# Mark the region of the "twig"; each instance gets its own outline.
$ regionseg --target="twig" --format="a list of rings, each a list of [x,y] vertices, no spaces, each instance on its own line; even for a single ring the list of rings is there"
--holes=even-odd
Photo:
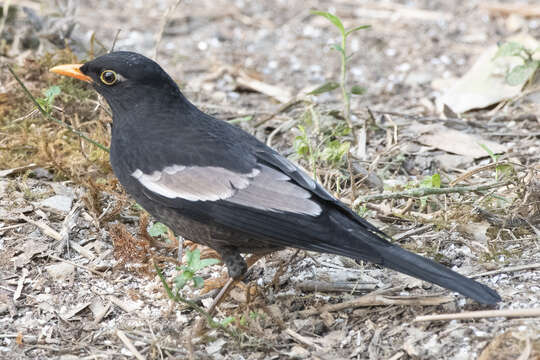
[[[492,13],[508,15],[511,14],[517,14],[526,17],[536,17],[540,16],[540,6],[536,5],[529,5],[524,3],[514,4],[507,4],[498,2],[500,3],[488,3],[480,4],[480,8],[487,10]]]
[[[462,193],[482,191],[505,186],[512,184],[511,180],[500,183],[495,183],[480,185],[458,187],[442,188],[418,188],[399,192],[368,195],[356,199],[353,204],[353,209],[363,203],[381,200],[414,197],[419,197],[431,195],[437,195],[453,193]]]
[[[332,283],[323,281],[307,280],[296,285],[300,290],[310,292],[310,291],[327,292],[353,292],[372,291],[376,289],[377,285],[374,283],[367,283],[345,282],[332,282]]]
[[[401,351],[398,352],[388,359],[389,360],[398,360],[403,356],[405,355],[405,352]]]
[[[293,330],[289,328],[288,327],[285,331],[285,332],[294,339],[299,342],[315,349],[318,351],[322,351],[322,347],[313,342],[312,340],[306,337],[301,335]]]
[[[57,123],[66,128],[73,133],[85,140],[91,143],[104,151],[109,152],[109,149],[103,145],[91,139],[85,135],[81,132],[75,129],[71,126],[55,118],[46,111],[37,101],[24,84],[11,68],[8,65],[8,69],[22,88],[25,93],[33,102],[35,106],[36,106],[43,116],[52,121]]]
[[[28,270],[25,268],[22,269],[22,274],[19,278],[17,285],[17,287],[13,295],[13,301],[17,301],[20,296],[21,295],[24,284],[25,279],[28,274]]]
[[[22,213],[18,215],[23,220],[36,226],[42,231],[44,235],[48,236],[58,241],[62,240],[60,233],[55,230],[48,225],[40,221],[36,221],[29,218],[23,214]]]
[[[458,183],[462,182],[464,180],[469,178],[475,174],[483,171],[498,167],[500,165],[504,165],[508,163],[506,162],[495,162],[489,164],[478,167],[479,168],[472,169],[459,176],[459,177],[453,180],[449,183],[449,186],[453,186]]]
[[[59,233],[60,238],[59,243],[60,249],[64,246],[69,250],[70,246],[69,237],[71,231],[76,225],[76,221],[79,215],[80,211],[82,207],[82,201],[78,201],[71,209],[70,211],[63,221],[61,229]]]
[[[113,39],[113,40],[109,53],[114,51],[115,46],[118,39],[120,33],[122,29],[120,28],[118,28],[116,33]]]
[[[509,267],[504,268],[496,270],[490,271],[485,272],[469,276],[471,278],[476,278],[486,276],[495,275],[503,273],[520,271],[533,269],[540,268],[540,263],[535,263],[533,264],[525,265]]]
[[[295,125],[297,120],[296,119],[292,119],[290,120],[282,123],[276,128],[271,132],[266,141],[266,144],[270,147],[272,146],[272,142],[274,137],[280,132],[291,128]]]
[[[116,329],[116,334],[119,338],[125,345],[132,354],[139,360],[145,360],[145,357],[141,354],[140,354],[131,341],[124,333],[124,332],[118,329]]]
[[[251,77],[244,72],[240,72],[240,73],[236,80],[237,85],[250,89],[271,97],[275,99],[281,103],[287,103],[291,100],[290,90],[266,83],[257,79]]]
[[[3,177],[14,174],[15,173],[20,173],[24,171],[36,168],[39,165],[32,163],[31,164],[19,167],[4,170],[0,170],[0,177]]]
[[[157,34],[155,43],[153,60],[157,60],[158,49],[161,42],[166,25],[170,18],[172,14],[180,4],[183,0],[176,0],[175,3],[170,6],[166,11],[162,19],[162,21],[160,25],[160,30]]]
[[[400,240],[407,237],[414,235],[419,235],[417,234],[423,233],[430,230],[433,226],[433,224],[429,224],[418,228],[414,228],[412,229],[396,235],[392,238],[396,241]]]
[[[308,102],[307,100],[303,99],[293,99],[279,107],[278,110],[273,113],[272,114],[256,123],[254,126],[256,128],[260,126],[269,121],[279,114],[282,113],[286,111],[292,107],[302,102]]]
[[[319,309],[309,309],[300,312],[300,315],[304,317],[326,312],[340,311],[349,308],[372,306],[395,305],[404,305],[415,306],[419,305],[423,306],[432,305],[438,305],[453,301],[454,297],[444,296],[386,296],[376,292],[368,294],[352,300],[336,304],[331,304],[323,306]],[[393,289],[388,289],[384,292],[392,290]]]
[[[2,227],[0,228],[0,232],[1,232],[12,229],[20,227],[24,225],[26,225],[21,223],[22,224],[18,224]]]
[[[519,317],[540,317],[540,308],[530,308],[528,309],[509,309],[497,310],[475,311],[458,313],[446,314],[440,314],[421,316],[416,317],[412,322],[428,321],[451,320],[457,320],[481,318],[500,317],[512,318]]]

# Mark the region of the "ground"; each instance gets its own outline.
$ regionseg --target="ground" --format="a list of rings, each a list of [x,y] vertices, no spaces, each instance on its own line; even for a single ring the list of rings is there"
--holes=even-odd
[[[464,75],[487,48],[521,32],[540,40],[540,16],[532,1],[517,10],[502,2],[503,11],[482,1],[287,1],[263,2],[187,0],[169,12],[176,1],[132,2],[100,1],[24,1],[16,2],[17,13],[0,20],[0,60],[14,69],[35,96],[45,99],[44,91],[58,85],[61,92],[49,106],[50,114],[109,147],[109,109],[86,85],[48,74],[47,69],[56,64],[87,59],[110,48],[137,51],[153,57],[158,43],[157,61],[173,76],[188,97],[206,111],[226,121],[232,121],[304,167],[338,197],[407,248],[438,261],[497,290],[504,300],[492,308],[392,271],[330,255],[283,250],[258,261],[244,281],[250,288],[237,287],[218,309],[215,321],[227,320],[226,328],[209,329],[199,336],[192,332],[200,316],[192,307],[170,302],[151,262],[158,263],[170,283],[176,274],[176,243],[167,236],[150,237],[153,221],[124,193],[112,174],[106,153],[40,115],[4,65],[0,77],[0,355],[4,359],[119,359],[128,358],[267,359],[290,358],[341,359],[540,359],[540,328],[534,315],[415,321],[419,316],[485,310],[527,310],[540,308],[540,176],[540,104],[535,83],[506,102],[460,114],[440,106],[436,100]],[[315,96],[305,94],[328,81],[339,81],[341,59],[330,45],[339,42],[339,33],[326,19],[310,14],[311,8],[339,14],[346,28],[367,24],[372,26],[349,37],[348,84],[365,87],[365,94],[352,97],[351,110],[357,141],[346,129],[340,90]],[[180,294],[205,308],[215,291],[205,294],[189,285]],[[205,268],[198,273],[208,282],[222,275],[221,264]],[[450,184],[463,190],[435,195],[440,183],[447,190]],[[479,155],[467,147],[487,143]],[[203,256],[214,256],[209,250],[201,247]],[[400,194],[416,190],[425,194]]]

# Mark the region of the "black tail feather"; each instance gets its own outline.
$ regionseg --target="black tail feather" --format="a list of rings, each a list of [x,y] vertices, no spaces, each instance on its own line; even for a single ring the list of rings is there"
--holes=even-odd
[[[502,300],[497,292],[487,286],[459,274],[438,263],[408,251],[397,246],[386,246],[378,253],[382,258],[381,265],[411,276],[436,284],[440,286],[457,292],[463,295],[471,298],[483,304],[495,304]]]

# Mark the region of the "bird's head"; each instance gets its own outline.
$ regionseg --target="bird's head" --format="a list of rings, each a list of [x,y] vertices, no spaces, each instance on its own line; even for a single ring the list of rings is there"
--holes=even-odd
[[[180,93],[177,85],[165,71],[154,61],[140,54],[126,51],[118,51],[101,56],[83,64],[69,64],[61,65],[51,68],[51,72],[71,77],[91,83],[98,93],[103,95],[114,111],[118,108],[132,107],[144,98],[159,98],[163,99],[172,98],[177,98]]]

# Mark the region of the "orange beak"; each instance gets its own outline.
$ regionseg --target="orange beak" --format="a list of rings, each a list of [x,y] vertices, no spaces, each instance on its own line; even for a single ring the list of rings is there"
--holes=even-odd
[[[68,76],[74,78],[85,81],[90,83],[93,82],[92,78],[84,74],[80,71],[80,67],[84,64],[67,64],[63,65],[59,65],[52,68],[48,71],[53,72],[62,75]]]

